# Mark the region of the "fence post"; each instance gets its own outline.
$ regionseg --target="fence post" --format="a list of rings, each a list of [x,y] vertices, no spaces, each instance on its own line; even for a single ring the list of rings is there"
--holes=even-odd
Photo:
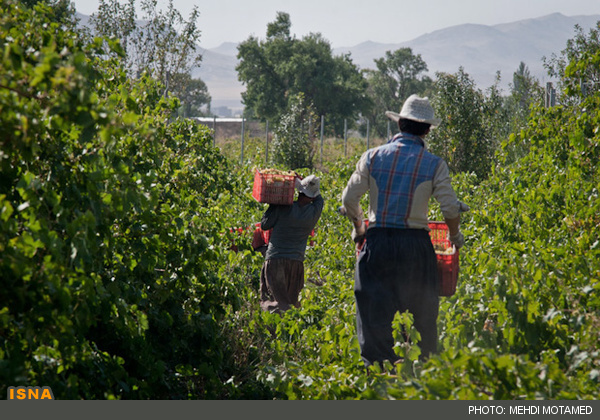
[[[217,134],[216,125],[216,116],[214,116],[213,119],[213,147],[216,147],[216,132]]]
[[[366,140],[367,151],[370,147],[370,122],[367,118],[367,142]]]
[[[348,120],[344,119],[344,156],[347,157],[347,121]]]
[[[244,139],[245,135],[244,116],[242,112],[241,136],[241,164],[243,167],[244,155]]]
[[[553,107],[556,105],[555,90],[553,86],[552,82],[547,82],[546,86],[545,99],[545,107],[550,108],[548,107]]]
[[[323,165],[323,150],[324,132],[324,115],[321,115],[321,128],[320,132],[321,150],[321,168]]]
[[[267,119],[266,124],[266,149],[265,162],[265,166],[269,165],[268,164],[269,142],[269,122]]]

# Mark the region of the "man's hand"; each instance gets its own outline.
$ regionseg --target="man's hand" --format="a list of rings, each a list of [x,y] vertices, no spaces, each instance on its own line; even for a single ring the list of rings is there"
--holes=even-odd
[[[454,235],[451,235],[449,238],[450,242],[453,243],[456,247],[458,249],[465,245],[465,241],[464,236],[460,230]]]
[[[366,226],[363,220],[361,219],[353,222],[354,226],[351,236],[356,245],[356,250],[360,250],[364,242],[366,235]]]
[[[352,234],[352,238],[356,243],[357,241],[356,237],[357,238],[362,236],[364,239],[364,237],[366,233],[366,227],[365,222],[361,219],[357,221],[353,221],[354,228],[353,229]]]

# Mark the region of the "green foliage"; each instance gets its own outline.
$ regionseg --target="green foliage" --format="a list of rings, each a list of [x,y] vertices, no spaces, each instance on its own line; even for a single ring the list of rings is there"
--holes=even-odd
[[[210,110],[211,97],[208,92],[208,88],[204,81],[192,78],[189,74],[180,74],[171,75],[170,83],[177,87],[173,92],[176,97],[180,100],[181,106],[178,111],[178,115],[184,118],[195,117],[199,117],[208,113],[203,110],[204,107]]]
[[[118,39],[123,51],[117,55],[122,61],[130,76],[137,78],[146,72],[164,85],[166,90],[182,102],[180,111],[185,116],[196,116],[202,107],[210,104],[210,96],[204,81],[190,77],[192,69],[200,66],[202,56],[196,51],[201,32],[197,25],[199,12],[195,5],[186,21],[170,0],[165,11],[158,8],[158,0],[141,0],[138,4],[143,16],[138,18],[135,0],[128,0],[124,3],[114,0],[101,0],[97,12],[91,15],[90,22],[95,34],[112,39]]]
[[[419,360],[419,356],[422,354],[418,344],[421,338],[420,334],[414,327],[413,315],[408,312],[404,312],[403,314],[397,313],[396,314],[392,323],[395,345],[394,349],[397,355],[403,359],[401,366],[403,373],[410,375],[413,364]]]
[[[474,82],[466,72],[461,68],[457,74],[448,74],[438,73],[434,86],[434,94],[431,102],[437,114],[442,120],[440,126],[432,131],[428,137],[431,151],[445,159],[453,172],[475,172],[482,180],[486,177],[492,164],[492,157],[500,141],[508,134],[503,104],[497,86],[492,86],[487,95],[476,87]]]
[[[561,51],[560,55],[552,54],[551,58],[544,58],[544,65],[551,77],[559,79],[559,103],[568,104],[576,103],[581,96],[597,94],[600,90],[600,70],[598,54],[600,47],[600,21],[586,34],[579,25],[575,25],[575,36],[568,41],[565,49]]]
[[[28,7],[33,8],[36,4],[41,3],[47,4],[52,7],[54,11],[54,15],[53,19],[73,28],[75,24],[75,15],[76,11],[73,4],[68,0],[19,0],[19,2]]]
[[[459,348],[461,342],[478,347],[492,347],[501,352],[524,355],[538,365],[547,354],[552,354],[555,363],[565,376],[558,389],[568,389],[567,398],[574,398],[592,387],[598,365],[598,353],[592,349],[599,336],[594,330],[598,322],[597,301],[589,295],[598,288],[598,243],[592,232],[597,226],[598,197],[597,186],[600,178],[596,166],[598,153],[598,131],[589,128],[600,126],[600,110],[597,96],[581,105],[586,109],[567,109],[539,110],[532,118],[528,129],[511,141],[521,143],[527,141],[530,145],[530,152],[526,157],[511,165],[499,165],[491,177],[477,192],[472,221],[471,239],[462,255],[463,279],[468,285],[457,302],[461,308],[470,308],[462,317],[471,319],[471,328],[454,321],[444,343],[445,347]],[[552,392],[545,398],[560,398]]]
[[[212,146],[209,131],[190,122],[168,122],[176,103],[164,100],[161,86],[146,78],[132,84],[115,63],[98,61],[102,41],[98,40],[85,47],[77,33],[65,31],[53,21],[52,9],[42,5],[28,11],[3,0],[1,27],[5,42],[0,75],[1,142],[0,223],[0,272],[2,277],[0,331],[0,374],[2,386],[46,384],[57,398],[179,398],[220,396],[226,355],[220,323],[228,305],[238,306],[237,296],[227,293],[231,286],[216,274],[220,255],[212,250],[214,241],[221,242],[220,226],[210,220],[221,193],[233,188],[226,162]],[[192,372],[196,393],[188,395],[184,372]]]

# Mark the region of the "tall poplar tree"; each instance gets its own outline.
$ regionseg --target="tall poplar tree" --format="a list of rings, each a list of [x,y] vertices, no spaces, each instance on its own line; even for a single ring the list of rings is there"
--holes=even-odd
[[[387,51],[384,57],[375,60],[376,70],[365,70],[369,87],[368,91],[373,104],[371,111],[366,115],[371,125],[380,136],[385,136],[387,132],[387,119],[384,114],[386,110],[398,111],[406,99],[412,94],[418,94],[425,96],[433,83],[431,79],[427,74],[428,68],[420,54],[414,54],[411,48],[403,48],[393,51]]]
[[[142,15],[140,21],[136,9],[136,0],[128,0],[124,3],[114,0],[100,0],[98,11],[91,16],[90,21],[95,33],[108,38],[116,38],[120,40],[123,51],[124,64],[130,75],[136,78],[146,73],[166,86],[166,91],[181,99],[184,114],[192,109],[198,110],[198,98],[205,100],[204,104],[210,104],[210,98],[206,85],[200,80],[191,78],[192,69],[201,65],[202,55],[197,52],[201,32],[197,25],[199,14],[198,8],[194,7],[187,20],[181,14],[173,5],[173,1],[169,0],[167,10],[159,10],[157,0],[140,0]],[[200,92],[195,101],[191,104],[189,94],[190,90]]]
[[[288,109],[289,101],[298,94],[302,94],[306,102],[313,105],[317,115],[324,115],[328,122],[328,127],[334,127],[341,133],[344,118],[356,119],[361,111],[367,106],[366,82],[359,70],[348,55],[334,56],[330,44],[319,34],[310,34],[299,40],[291,34],[291,21],[288,13],[279,12],[275,21],[268,24],[265,41],[252,36],[238,46],[238,57],[240,61],[236,68],[239,80],[247,87],[242,96],[245,106],[261,119],[277,121]]]

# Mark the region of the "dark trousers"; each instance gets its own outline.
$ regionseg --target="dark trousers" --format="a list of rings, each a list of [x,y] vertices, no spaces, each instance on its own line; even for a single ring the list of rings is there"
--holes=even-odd
[[[372,228],[367,231],[367,240],[358,257],[355,275],[355,292],[357,316],[357,332],[363,360],[367,366],[376,362],[387,360],[394,362],[400,358],[393,351],[392,321],[396,312],[402,313],[408,310],[413,315],[415,327],[421,336],[420,348],[424,357],[437,351],[438,336],[437,331],[437,320],[439,309],[437,266],[436,256],[428,232],[422,229],[396,229]]]
[[[303,261],[282,258],[280,259],[269,259],[264,262],[261,270],[260,281],[260,306],[265,311],[281,313],[293,307],[300,308],[299,295],[304,285],[304,268]]]

